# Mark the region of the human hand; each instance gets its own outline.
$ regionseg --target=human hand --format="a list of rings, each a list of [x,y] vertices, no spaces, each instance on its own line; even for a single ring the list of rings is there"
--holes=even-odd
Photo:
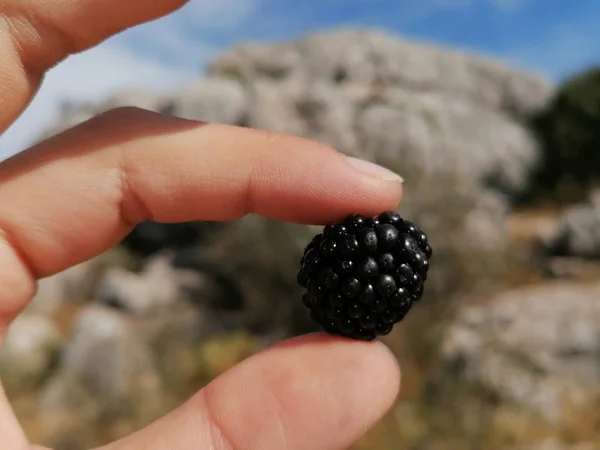
[[[140,220],[149,219],[165,222],[197,220],[232,220],[250,212],[297,223],[325,223],[351,213],[372,214],[397,207],[401,194],[401,181],[393,174],[357,163],[322,145],[293,137],[268,132],[184,120],[127,107],[105,113],[0,164],[0,343],[8,326],[35,293],[36,279],[53,274],[103,252],[120,241]],[[399,371],[393,355],[379,342],[364,343],[317,334],[293,339],[252,356],[209,384],[177,409],[143,429],[102,449],[186,450],[191,449],[324,450],[347,449],[377,421],[394,402],[399,386]],[[1,95],[0,130],[5,130],[31,100],[46,70],[72,52],[85,49],[130,26],[159,17],[184,4],[181,0],[11,0],[0,3],[0,91]],[[19,450],[38,448],[30,445],[0,387],[0,441],[2,449]]]

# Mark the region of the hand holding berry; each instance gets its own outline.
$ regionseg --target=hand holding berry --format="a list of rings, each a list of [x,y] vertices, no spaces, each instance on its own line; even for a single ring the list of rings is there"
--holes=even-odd
[[[183,120],[127,107],[105,113],[0,164],[0,343],[10,322],[21,312],[35,293],[36,281],[104,252],[125,236],[137,222],[147,219],[164,222],[233,220],[250,212],[286,221],[327,224],[355,212],[366,216],[396,208],[401,196],[401,179],[374,165],[345,157],[330,148],[298,138],[266,132]],[[132,435],[101,447],[105,450],[253,449],[260,450],[343,450],[361,437],[393,404],[399,385],[399,374],[394,357],[383,345],[318,334],[294,339],[254,355],[208,385],[176,410]],[[1,3],[0,54],[2,58],[0,129],[5,130],[25,108],[38,88],[44,72],[72,52],[92,46],[123,29],[158,17],[186,3],[182,0],[35,0]],[[388,305],[377,303],[382,291],[400,295],[396,278],[377,275],[397,268],[399,278],[412,276],[397,265],[394,253],[377,252],[358,258],[339,259],[336,255],[357,255],[365,249],[380,248],[397,239],[392,228],[364,228],[359,217],[348,225],[354,232],[342,238],[340,226],[327,229],[327,238],[320,242],[319,256],[332,257],[319,279],[323,286],[359,300],[342,314],[360,322],[362,329],[381,329],[381,324],[395,321]],[[13,450],[33,449],[0,389],[0,447]],[[375,281],[369,285],[346,276],[356,270]],[[318,267],[317,253],[306,254],[303,268]],[[412,270],[428,261],[413,254]],[[361,305],[370,302],[375,315],[364,315]],[[418,239],[401,244],[414,254]],[[331,296],[331,307],[343,299]]]

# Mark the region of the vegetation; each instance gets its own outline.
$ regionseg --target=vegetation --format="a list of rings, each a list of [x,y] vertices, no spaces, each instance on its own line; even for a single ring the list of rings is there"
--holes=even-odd
[[[600,66],[583,72],[564,82],[546,108],[531,119],[530,124],[533,131],[539,139],[542,149],[542,159],[532,178],[529,191],[525,197],[526,201],[539,200],[551,196],[556,200],[563,202],[577,201],[585,197],[590,188],[600,184]]]

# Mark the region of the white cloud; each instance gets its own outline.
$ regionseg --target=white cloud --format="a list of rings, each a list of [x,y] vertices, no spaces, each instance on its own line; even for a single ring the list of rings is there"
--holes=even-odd
[[[231,34],[234,29],[243,25],[244,20],[251,16],[263,0],[204,0],[191,2],[176,12],[159,20],[153,21],[131,29],[113,38],[119,45],[159,59],[165,63],[183,65],[197,69],[204,60],[218,50],[212,40],[214,34],[220,32],[227,32]]]
[[[26,148],[55,120],[61,103],[66,100],[77,102],[98,101],[118,90],[131,86],[152,91],[167,90],[197,76],[202,65],[217,49],[209,42],[210,32],[227,30],[240,25],[255,9],[261,0],[203,0],[191,2],[177,12],[159,20],[130,29],[87,51],[69,58],[49,72],[38,94],[23,114],[0,138],[0,161]]]
[[[140,58],[133,54],[106,44],[72,57],[49,72],[37,96],[21,116],[0,138],[0,159],[7,157],[27,147],[40,135],[42,130],[55,120],[60,105],[64,100],[79,101],[97,101],[118,89],[128,86],[133,86],[156,90],[167,89],[191,77],[194,74],[178,69],[170,69],[152,60]]]

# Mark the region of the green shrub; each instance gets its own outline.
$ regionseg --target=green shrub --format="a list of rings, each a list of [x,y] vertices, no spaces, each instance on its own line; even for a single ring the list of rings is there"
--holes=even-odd
[[[531,188],[528,193],[527,200],[535,200],[552,195],[556,200],[571,202],[583,198],[592,186],[599,185],[600,177],[600,66],[579,74],[564,82],[546,108],[531,119],[530,124],[542,147],[542,161],[531,179]]]

